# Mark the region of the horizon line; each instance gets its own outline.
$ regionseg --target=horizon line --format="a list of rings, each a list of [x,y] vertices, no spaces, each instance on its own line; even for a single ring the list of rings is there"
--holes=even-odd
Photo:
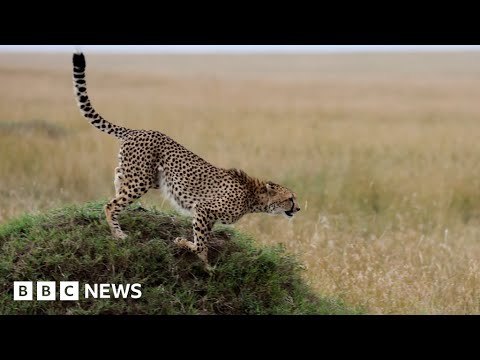
[[[316,54],[359,53],[388,53],[413,52],[417,53],[450,52],[473,52],[480,51],[480,45],[80,45],[81,52],[113,54],[117,53],[152,54]],[[71,53],[76,51],[77,45],[0,45],[0,52],[7,53]]]

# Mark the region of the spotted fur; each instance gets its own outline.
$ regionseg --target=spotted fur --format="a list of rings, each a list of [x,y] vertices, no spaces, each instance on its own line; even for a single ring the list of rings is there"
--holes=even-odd
[[[190,151],[163,133],[151,130],[134,130],[112,124],[99,115],[94,109],[87,94],[85,75],[86,64],[84,54],[73,54],[73,73],[74,91],[80,112],[96,128],[120,139],[119,163],[114,175],[115,197],[103,208],[113,236],[117,238],[125,238],[126,234],[122,230],[118,221],[118,215],[127,206],[142,196],[151,188],[161,189],[164,195],[180,210],[192,215],[193,241],[189,241],[183,238],[176,238],[175,244],[196,253],[208,269],[207,247],[208,237],[215,223],[233,224],[248,213],[282,214],[289,218],[293,217],[300,209],[294,192],[273,182],[266,182],[250,176],[240,169],[225,169],[214,166]]]

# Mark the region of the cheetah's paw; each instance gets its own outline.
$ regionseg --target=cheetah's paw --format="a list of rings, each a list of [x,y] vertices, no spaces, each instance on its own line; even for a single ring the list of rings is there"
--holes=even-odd
[[[174,240],[174,244],[181,248],[185,249],[189,249],[188,242],[186,239],[178,237]]]
[[[216,264],[215,266],[211,266],[210,264],[206,264],[205,267],[206,272],[211,276],[215,273],[217,266],[216,268]]]
[[[114,237],[118,239],[122,239],[122,240],[127,238],[128,236],[127,234],[122,231],[115,231],[117,232],[113,233],[113,237]]]

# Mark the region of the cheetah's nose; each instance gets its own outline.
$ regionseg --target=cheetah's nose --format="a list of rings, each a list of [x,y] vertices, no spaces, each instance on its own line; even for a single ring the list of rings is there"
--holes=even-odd
[[[296,209],[297,212],[301,210],[298,206]]]

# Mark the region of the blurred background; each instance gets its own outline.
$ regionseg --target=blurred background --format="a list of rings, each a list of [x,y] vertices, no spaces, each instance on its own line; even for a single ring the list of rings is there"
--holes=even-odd
[[[259,214],[248,215],[235,226],[263,244],[283,244],[306,264],[305,277],[320,294],[344,298],[348,303],[364,306],[370,313],[459,314],[479,313],[480,269],[480,46],[291,46],[184,46],[116,46],[80,45],[86,56],[88,93],[95,108],[105,119],[128,128],[160,130],[216,166],[241,168],[252,175],[286,185],[296,191],[303,210],[291,221]],[[71,203],[102,199],[109,200],[114,194],[113,182],[119,145],[116,139],[95,129],[79,114],[73,94],[71,56],[76,46],[8,46],[0,47],[0,224],[27,212],[34,213]],[[143,206],[171,209],[157,190],[152,190],[140,201]]]

